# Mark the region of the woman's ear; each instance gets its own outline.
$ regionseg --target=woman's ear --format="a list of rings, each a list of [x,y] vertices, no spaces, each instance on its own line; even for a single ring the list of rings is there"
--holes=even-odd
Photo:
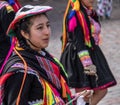
[[[20,31],[22,36],[26,39],[29,39],[29,34],[26,32],[22,30]]]

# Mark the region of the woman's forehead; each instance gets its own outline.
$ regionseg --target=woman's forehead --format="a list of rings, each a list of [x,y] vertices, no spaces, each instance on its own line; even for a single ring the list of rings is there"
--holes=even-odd
[[[37,25],[37,24],[41,24],[49,22],[49,21],[46,15],[44,14],[41,14],[37,15],[32,18],[31,19],[32,22]]]

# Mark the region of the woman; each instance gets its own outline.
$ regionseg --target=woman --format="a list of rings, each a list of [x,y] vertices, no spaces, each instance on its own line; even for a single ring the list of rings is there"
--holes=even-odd
[[[15,14],[15,13],[20,7],[20,5],[17,0],[16,1],[12,0],[0,0],[0,68],[2,68],[2,66],[7,54],[8,54],[10,47],[10,37],[6,36],[6,32],[9,25],[14,18]],[[0,69],[0,75],[2,71]]]
[[[64,105],[72,99],[70,90],[69,89],[66,83],[67,77],[66,79],[66,74],[62,66],[58,61],[58,60],[48,53],[45,49],[48,45],[51,32],[50,25],[50,23],[46,14],[46,12],[51,10],[52,8],[53,7],[45,6],[35,6],[27,5],[23,7],[17,12],[15,17],[8,29],[7,34],[12,37],[12,43],[13,53],[7,62],[4,68],[2,75],[0,79],[0,87],[4,87],[0,89],[0,104],[7,105]],[[84,99],[87,99],[90,95],[90,91],[87,91],[87,92],[83,94],[86,98]],[[69,104],[73,105],[72,102]]]
[[[69,0],[64,17],[63,24],[63,28],[62,45],[62,49],[61,62],[65,68],[65,69],[68,74],[69,82],[69,86],[73,88],[76,88],[76,92],[80,91],[84,89],[93,89],[94,93],[91,101],[91,105],[95,105],[105,96],[107,92],[107,88],[116,84],[116,80],[114,78],[112,74],[105,58],[99,46],[100,38],[100,26],[96,12],[92,9],[92,7],[94,0]]]

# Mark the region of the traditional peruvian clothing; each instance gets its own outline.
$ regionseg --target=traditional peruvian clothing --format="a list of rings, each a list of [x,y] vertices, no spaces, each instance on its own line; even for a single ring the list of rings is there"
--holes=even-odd
[[[58,104],[62,105],[68,102],[72,99],[70,90],[69,89],[67,83],[67,75],[63,67],[59,61],[48,53],[45,49],[40,49],[40,51],[39,52],[29,47],[24,41],[26,39],[23,39],[19,38],[15,32],[15,27],[17,23],[21,22],[20,20],[24,21],[25,18],[28,18],[32,16],[44,13],[52,9],[52,7],[48,6],[35,6],[27,5],[23,7],[16,13],[16,15],[14,19],[11,23],[7,31],[8,35],[13,36],[12,39],[12,44],[11,48],[12,54],[6,62],[6,63],[2,69],[1,68],[2,74],[0,78],[0,105],[53,105]],[[69,104],[73,105],[72,102]]]
[[[70,100],[71,94],[69,89],[65,81],[66,81],[66,75],[62,67],[57,60],[50,55],[49,54],[49,53],[44,50],[39,53],[35,52],[28,51],[21,49],[23,50],[17,50],[22,57],[24,58],[27,65],[27,66],[25,69],[25,66],[23,62],[19,56],[14,52],[12,56],[7,63],[4,70],[2,80],[4,80],[5,81],[0,84],[3,88],[4,86],[4,90],[1,90],[2,95],[0,95],[1,101],[3,105],[15,105],[16,101],[16,98],[20,92],[21,88],[22,89],[22,93],[20,97],[20,104],[18,105],[37,105],[35,104],[44,105],[53,105],[58,102],[63,100],[66,102]],[[25,75],[26,74],[25,80],[24,82],[23,78]],[[22,83],[24,84],[24,88],[22,88]],[[14,82],[15,85],[10,85]]]
[[[68,73],[69,85],[71,87],[75,88],[79,88],[97,89],[102,89],[107,88],[116,84],[116,81],[103,54],[99,46],[100,40],[100,29],[101,27],[99,23],[97,14],[96,13],[93,9],[89,8],[87,8],[77,0],[69,0],[67,8],[64,16],[63,25],[62,47],[62,49],[61,62],[65,68],[66,72]],[[92,65],[95,65],[96,69],[96,74],[94,75],[87,75],[85,72],[85,68]]]

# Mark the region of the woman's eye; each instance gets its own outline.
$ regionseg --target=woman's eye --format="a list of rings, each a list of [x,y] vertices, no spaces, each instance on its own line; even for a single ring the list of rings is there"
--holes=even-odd
[[[47,24],[47,27],[50,27],[50,24]]]
[[[41,30],[45,28],[45,27],[49,28],[50,26],[50,24],[46,24],[46,26],[40,26],[36,28],[39,30]]]
[[[39,27],[36,29],[43,29],[43,27]]]

